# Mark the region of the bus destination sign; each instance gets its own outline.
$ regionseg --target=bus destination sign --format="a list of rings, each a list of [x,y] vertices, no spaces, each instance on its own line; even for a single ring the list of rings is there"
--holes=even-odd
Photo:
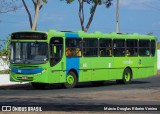
[[[23,33],[22,32],[18,33],[14,33],[11,35],[11,39],[20,40],[20,39],[23,40],[46,40],[47,38],[47,34],[43,33],[39,33],[27,32]]]

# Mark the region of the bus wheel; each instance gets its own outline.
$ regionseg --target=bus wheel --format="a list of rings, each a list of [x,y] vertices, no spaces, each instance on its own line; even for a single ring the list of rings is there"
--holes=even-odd
[[[32,83],[32,86],[36,89],[46,89],[44,88],[48,85],[45,83]]]
[[[71,71],[72,72],[69,72],[66,78],[66,82],[62,85],[66,88],[74,88],[76,86],[77,82],[77,77],[75,73]]]
[[[104,81],[93,81],[91,82],[93,86],[99,86],[103,85]]]
[[[119,84],[129,84],[131,82],[132,76],[130,69],[126,68],[123,73],[123,79],[121,80],[117,80],[115,81]]]
[[[131,81],[132,75],[130,69],[126,68],[123,73],[123,78],[122,83],[125,84],[129,84]]]

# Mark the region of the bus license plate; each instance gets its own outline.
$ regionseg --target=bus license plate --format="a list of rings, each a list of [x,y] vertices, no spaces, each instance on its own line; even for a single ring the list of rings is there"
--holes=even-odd
[[[26,76],[22,76],[23,81],[24,80],[27,80],[29,78]]]

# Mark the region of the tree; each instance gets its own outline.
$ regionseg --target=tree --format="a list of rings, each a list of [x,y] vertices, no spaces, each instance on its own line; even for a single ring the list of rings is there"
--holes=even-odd
[[[112,4],[112,0],[78,0],[79,4],[79,9],[78,13],[80,21],[81,27],[82,30],[86,32],[87,32],[92,22],[96,9],[98,5],[102,5],[103,3],[108,9]],[[84,24],[85,19],[84,14],[84,3],[91,4],[92,4],[90,11],[90,17],[89,18],[86,27]],[[73,2],[75,0],[67,0],[65,1],[69,4]]]
[[[10,47],[9,47],[10,46],[10,35],[6,39],[6,40],[0,40],[0,42],[4,42],[4,45],[1,44],[0,46],[0,59],[2,59],[2,56],[4,56],[7,58],[3,59],[6,63],[9,64],[9,58],[10,58],[10,54],[12,53],[10,52]],[[5,46],[4,46],[5,45]]]
[[[25,1],[26,0],[22,0],[22,2],[28,15],[29,20],[31,29],[34,30],[36,30],[37,23],[38,17],[39,12],[45,3],[47,3],[47,0],[32,0],[32,2],[34,5],[35,12],[34,16],[34,20],[32,22],[32,17],[27,5]]]
[[[17,0],[1,0],[0,3],[0,13],[6,13],[15,11],[22,7],[23,6],[19,5],[16,4]]]

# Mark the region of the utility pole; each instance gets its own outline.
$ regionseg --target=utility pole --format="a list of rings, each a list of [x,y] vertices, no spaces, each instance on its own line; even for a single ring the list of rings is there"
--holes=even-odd
[[[117,0],[116,15],[116,32],[119,33],[120,32],[119,29],[119,0]]]

